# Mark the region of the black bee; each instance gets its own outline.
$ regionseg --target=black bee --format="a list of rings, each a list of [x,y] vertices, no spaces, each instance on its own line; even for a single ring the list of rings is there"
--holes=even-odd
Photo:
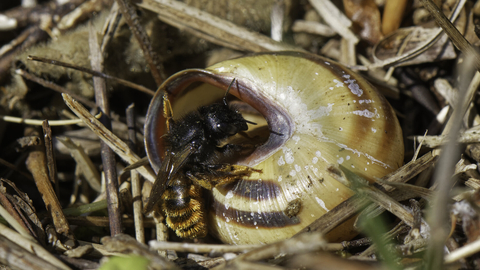
[[[152,211],[157,202],[161,201],[160,207],[166,217],[166,223],[180,238],[201,238],[207,235],[206,214],[202,192],[202,187],[209,190],[218,185],[226,184],[259,171],[246,166],[216,163],[219,157],[228,157],[241,150],[242,146],[231,144],[226,144],[220,147],[221,143],[230,137],[248,129],[247,123],[253,123],[245,120],[241,114],[230,107],[226,100],[226,95],[232,86],[234,79],[227,90],[222,103],[217,103],[201,107],[197,110],[192,112],[177,120],[173,119],[171,107],[168,97],[164,95],[164,111],[167,122],[167,134],[162,137],[166,146],[166,153],[156,179],[153,185],[148,202],[145,206],[145,213]]]

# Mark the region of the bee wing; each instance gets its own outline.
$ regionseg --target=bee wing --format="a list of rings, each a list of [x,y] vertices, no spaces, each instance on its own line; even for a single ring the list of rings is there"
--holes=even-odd
[[[156,203],[159,202],[166,188],[170,182],[179,170],[184,166],[190,155],[196,151],[196,148],[191,145],[188,147],[186,147],[181,151],[177,153],[172,153],[171,151],[167,151],[167,155],[165,157],[159,170],[152,188],[148,201],[144,207],[144,212],[147,213],[151,212]]]

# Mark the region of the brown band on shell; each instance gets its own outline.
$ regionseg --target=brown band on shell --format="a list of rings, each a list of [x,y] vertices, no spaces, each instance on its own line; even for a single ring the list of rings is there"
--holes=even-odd
[[[365,102],[361,104],[359,102],[355,102],[356,110],[361,111],[367,110],[372,113],[377,113],[375,107],[382,108],[383,118],[387,121],[383,121],[383,128],[376,131],[377,132],[393,132],[393,134],[401,134],[401,131],[398,130],[399,126],[396,122],[398,121],[392,108],[384,96],[377,92],[376,88],[371,85],[367,80],[356,74],[351,72],[341,65],[332,65],[332,69],[338,70],[342,74],[347,74],[351,76],[351,79],[354,79],[364,93],[360,96],[364,100],[371,100],[375,99],[380,101],[381,105]],[[382,135],[380,140],[375,142],[380,147],[370,148],[372,149],[376,149],[376,152],[368,153],[379,160],[387,160],[386,155],[390,155],[397,149],[392,149],[393,146],[399,144],[391,142],[391,137]],[[358,132],[357,137],[360,141],[355,145],[362,145],[361,138],[368,135],[374,125],[374,120],[364,117],[356,119],[354,129]],[[401,166],[401,164],[387,164],[390,166]]]
[[[233,222],[243,227],[254,228],[279,228],[296,225],[301,222],[298,216],[289,217],[284,211],[260,212],[245,211],[236,209],[232,207],[227,207],[215,199],[213,199],[213,204],[212,206],[214,214],[219,218],[226,222],[226,223]]]
[[[282,195],[281,189],[279,185],[275,181],[271,180],[245,179],[227,184],[218,190],[223,193],[223,192],[230,191],[236,196],[251,199],[255,201],[269,200],[274,199]]]
[[[352,72],[344,66],[338,64],[334,64],[334,62],[320,57],[307,54],[302,54],[293,52],[286,54],[310,60],[323,67],[330,70],[339,78],[344,78],[343,83],[353,82],[358,85],[358,90],[349,87],[352,100],[359,100],[354,103],[348,103],[348,106],[355,106],[355,110],[371,113],[377,113],[376,107],[382,108],[383,117],[388,120],[383,122],[383,128],[375,132],[391,132],[394,134],[401,134],[401,131],[398,131],[399,126],[396,122],[398,121],[393,110],[385,97],[378,92],[366,79]],[[357,117],[353,123],[355,126],[351,128],[356,131],[356,138],[357,142],[353,142],[352,145],[356,145],[363,146],[362,138],[369,135],[374,125],[374,120],[366,117]],[[369,154],[379,160],[386,160],[385,155],[398,151],[403,151],[403,147],[400,149],[392,149],[393,146],[398,144],[392,142],[390,136],[382,136],[380,141],[375,142],[381,147],[376,147],[377,151]],[[379,100],[381,105],[365,102],[360,103],[360,100]],[[401,166],[401,164],[387,164],[390,166]],[[363,93],[354,92],[359,90]],[[394,138],[397,140],[400,138]]]
[[[342,65],[336,63],[335,61],[315,55],[296,52],[277,52],[273,53],[261,53],[255,55],[263,55],[268,54],[282,56],[288,56],[302,58],[311,61],[327,70],[330,70],[339,80],[343,79],[342,83],[346,84],[350,90],[349,95],[345,95],[343,98],[347,100],[352,100],[352,102],[347,102],[347,106],[354,106],[355,110],[376,113],[375,106],[373,103],[364,102],[360,103],[359,100],[370,100],[380,98],[381,104],[382,102],[381,108],[383,108],[386,114],[391,114],[390,106],[384,97],[375,92],[375,88],[371,86],[369,82],[362,77],[352,72],[347,68]],[[362,137],[367,136],[374,124],[372,120],[375,120],[365,117],[358,117],[351,123],[354,125],[351,129],[356,131],[356,138],[350,138],[353,140],[357,140],[356,142],[352,141],[351,145],[362,145]],[[380,154],[377,156],[383,156],[385,152],[380,152],[378,153],[369,153],[373,155]],[[394,122],[389,124],[395,127]],[[394,119],[393,114],[391,119]],[[358,102],[353,102],[354,100]]]

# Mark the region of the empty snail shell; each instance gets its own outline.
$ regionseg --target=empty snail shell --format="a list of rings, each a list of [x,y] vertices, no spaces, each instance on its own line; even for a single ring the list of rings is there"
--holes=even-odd
[[[282,52],[252,55],[222,62],[205,69],[192,69],[179,72],[166,80],[160,89],[169,92],[175,116],[222,98],[232,79],[236,79],[229,93],[250,105],[264,117],[271,132],[266,141],[237,163],[263,171],[252,176],[213,189],[210,195],[208,227],[212,233],[225,243],[245,244],[256,243],[267,243],[290,237],[351,196],[354,192],[327,174],[326,169],[330,164],[341,164],[362,177],[372,180],[395,170],[403,163],[403,145],[402,132],[393,110],[384,97],[363,78],[339,64],[318,56],[294,52]],[[145,138],[148,157],[153,168],[158,171],[161,163],[164,149],[161,138],[165,131],[161,93],[157,93],[150,105],[145,128]],[[351,226],[346,225],[328,234],[331,240],[346,239],[356,234]]]

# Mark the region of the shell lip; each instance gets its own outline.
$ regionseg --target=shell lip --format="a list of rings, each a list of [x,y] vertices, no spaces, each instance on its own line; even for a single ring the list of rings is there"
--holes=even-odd
[[[229,93],[249,104],[264,116],[271,131],[270,135],[266,142],[258,147],[249,155],[238,162],[238,164],[250,166],[256,165],[275,153],[292,135],[294,130],[294,122],[285,109],[267,97],[261,90],[261,86],[253,82],[235,74],[227,73],[218,73],[211,70],[201,69],[189,69],[177,73],[168,78],[157,90],[149,106],[146,117],[145,128],[145,145],[148,158],[153,169],[157,172],[161,166],[163,155],[165,148],[161,139],[162,135],[166,132],[165,122],[166,120],[163,114],[163,93],[168,92],[170,101],[174,103],[176,97],[180,95],[188,86],[195,82],[203,82],[226,90],[234,77],[236,80]]]

